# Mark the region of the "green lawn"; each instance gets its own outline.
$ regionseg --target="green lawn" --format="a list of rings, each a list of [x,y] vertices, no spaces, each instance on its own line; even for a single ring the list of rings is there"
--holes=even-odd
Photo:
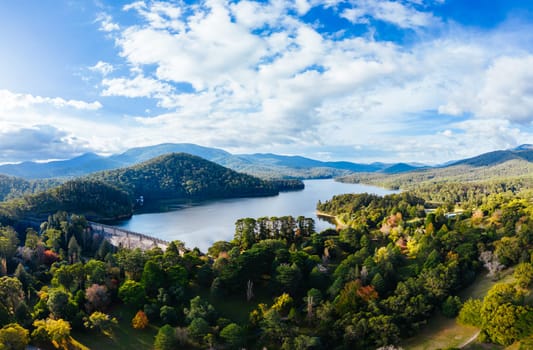
[[[465,301],[469,298],[473,298],[482,299],[487,293],[489,289],[497,283],[508,283],[513,281],[512,273],[514,272],[513,268],[509,268],[501,273],[501,279],[494,281],[493,279],[486,276],[486,272],[482,272],[470,286],[465,289],[460,293],[460,297]]]
[[[150,325],[144,330],[136,330],[131,327],[131,320],[137,311],[127,309],[125,306],[121,305],[110,312],[110,314],[118,319],[119,323],[114,328],[112,336],[108,337],[98,333],[86,331],[82,332],[73,332],[72,337],[83,345],[92,350],[107,349],[152,349],[154,338],[158,330],[156,326]]]
[[[442,348],[457,347],[463,344],[474,335],[477,333],[478,329],[471,326],[465,326],[457,324],[455,319],[450,319],[438,314],[433,317],[425,328],[421,330],[418,335],[405,341],[402,345],[403,348],[407,350],[430,350]]]
[[[242,296],[234,296],[214,297],[207,289],[195,287],[193,291],[195,295],[199,295],[205,300],[212,304],[221,317],[227,318],[243,325],[247,323],[249,319],[249,315],[252,310],[256,308],[259,303],[272,304],[273,301],[271,296],[264,289],[258,288],[254,289],[255,298],[248,302],[245,300],[244,290]]]
[[[428,325],[421,330],[416,336],[403,342],[402,347],[407,350],[432,350],[442,348],[458,347],[462,345],[478,332],[476,327],[460,325],[456,323],[455,319],[449,319],[437,313],[434,317],[429,320]],[[474,283],[464,290],[460,295],[463,301],[469,298],[483,298],[491,287],[496,283],[512,281],[512,269],[508,269],[503,274],[503,278],[497,281],[492,280],[483,273],[478,276]],[[501,349],[501,347],[493,347],[495,346],[473,344],[471,347],[464,347],[472,350],[481,349]]]

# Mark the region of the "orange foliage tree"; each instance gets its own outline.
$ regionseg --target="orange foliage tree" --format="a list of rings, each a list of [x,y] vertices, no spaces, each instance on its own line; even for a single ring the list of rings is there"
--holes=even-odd
[[[132,327],[135,329],[143,329],[147,327],[149,323],[149,321],[145,313],[141,310],[139,310],[136,314],[132,320]]]

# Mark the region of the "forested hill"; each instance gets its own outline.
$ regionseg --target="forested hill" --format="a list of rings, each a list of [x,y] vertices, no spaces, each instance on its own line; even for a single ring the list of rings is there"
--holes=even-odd
[[[505,150],[500,150],[486,153],[470,158],[457,161],[451,164],[451,166],[464,165],[476,167],[488,166],[492,166],[504,163],[513,160],[520,160],[528,162],[533,162],[533,146],[525,144],[513,149]]]
[[[40,180],[30,181],[20,178],[2,175],[0,173],[0,202],[6,200],[18,197],[20,197],[25,194],[30,194],[43,191],[50,188],[54,187],[60,184],[60,182],[51,179],[49,180]]]
[[[171,153],[139,164],[134,166],[115,170],[101,172],[90,175],[89,179],[98,180],[115,186],[128,193],[135,198],[143,196],[145,201],[168,199],[205,199],[276,195],[279,191],[276,184],[248,175],[239,173],[193,155],[182,153]]]
[[[49,190],[0,203],[0,223],[4,223],[19,220],[42,220],[54,213],[60,211],[72,212],[83,214],[89,218],[94,219],[114,219],[123,218],[131,216],[133,208],[132,201],[128,194],[109,184],[97,181],[84,179],[80,179],[67,182],[61,185]]]
[[[438,183],[455,183],[504,181],[509,183],[510,180],[530,183],[533,179],[533,162],[526,157],[533,159],[533,151],[517,153],[508,153],[503,151],[499,152],[494,152],[454,163],[445,167],[424,169],[395,174],[362,173],[349,175],[340,179],[342,182],[371,184],[395,189],[410,190],[425,185],[432,185]],[[522,157],[514,157],[519,153]]]
[[[158,157],[131,167],[97,173],[61,184],[50,180],[29,181],[15,177],[0,176],[0,222],[9,222],[22,219],[44,220],[49,215],[58,211],[77,212],[95,220],[116,219],[131,216],[135,200],[142,195],[145,204],[154,203],[159,200],[170,199],[175,200],[229,198],[276,195],[281,191],[303,189],[303,183],[299,180],[287,180],[267,181],[248,175],[239,173],[198,157],[183,153],[174,153]]]

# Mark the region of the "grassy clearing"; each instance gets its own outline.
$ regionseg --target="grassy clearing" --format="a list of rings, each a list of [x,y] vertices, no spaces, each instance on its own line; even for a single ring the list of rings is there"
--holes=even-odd
[[[252,310],[256,308],[259,303],[272,304],[272,299],[270,295],[264,291],[263,291],[258,288],[254,290],[255,295],[251,302],[247,302],[243,292],[242,296],[236,296],[214,297],[209,290],[203,288],[199,288],[194,290],[195,295],[199,295],[202,299],[206,300],[213,305],[216,310],[221,316],[241,324],[246,324],[249,319],[249,315]]]
[[[114,327],[112,336],[110,337],[94,332],[73,332],[73,338],[88,349],[92,349],[96,350],[103,349],[151,349],[153,345],[155,335],[157,335],[158,327],[150,325],[144,330],[136,330],[131,327],[131,320],[137,311],[131,310],[122,305],[110,312],[110,314],[118,319],[118,325]]]
[[[474,335],[477,333],[478,329],[471,326],[465,326],[457,324],[455,319],[450,319],[438,314],[431,319],[426,327],[422,329],[418,335],[405,341],[402,345],[403,348],[407,350],[429,350],[442,348],[457,347],[463,344]]]
[[[513,275],[512,277],[513,269],[511,268],[501,272],[501,278],[495,282],[492,278],[486,276],[486,272],[482,272],[471,285],[462,291],[459,295],[465,302],[468,298],[481,299],[486,295],[489,290],[493,286],[497,283],[508,283],[513,281]]]
[[[415,337],[408,339],[401,346],[407,350],[432,350],[442,348],[459,347],[476,334],[478,330],[476,327],[461,325],[457,324],[455,319],[449,319],[437,313],[434,317],[429,320],[428,325],[421,330]],[[480,274],[474,282],[459,295],[464,300],[471,298],[483,298],[494,284],[504,282],[513,282],[512,269],[508,269],[502,273],[503,278],[495,282],[492,278],[487,277],[485,273]],[[503,349],[497,346],[481,344],[473,344],[469,347],[465,347],[465,349],[474,350],[482,350]]]

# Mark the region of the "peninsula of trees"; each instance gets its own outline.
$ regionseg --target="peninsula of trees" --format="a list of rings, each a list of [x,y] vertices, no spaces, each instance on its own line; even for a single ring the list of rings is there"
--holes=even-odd
[[[15,219],[25,217],[32,217],[38,220],[44,220],[50,214],[60,211],[75,212],[97,220],[109,220],[130,217],[134,209],[140,206],[137,200],[142,196],[144,205],[149,205],[161,200],[174,200],[179,201],[278,195],[279,191],[303,189],[303,182],[299,180],[264,180],[248,175],[239,173],[198,157],[182,153],[173,153],[158,157],[131,167],[97,173],[60,184],[51,180],[29,181],[4,176],[0,177],[0,195],[11,200],[0,204],[0,214],[7,218]],[[31,194],[21,195],[27,191]]]

